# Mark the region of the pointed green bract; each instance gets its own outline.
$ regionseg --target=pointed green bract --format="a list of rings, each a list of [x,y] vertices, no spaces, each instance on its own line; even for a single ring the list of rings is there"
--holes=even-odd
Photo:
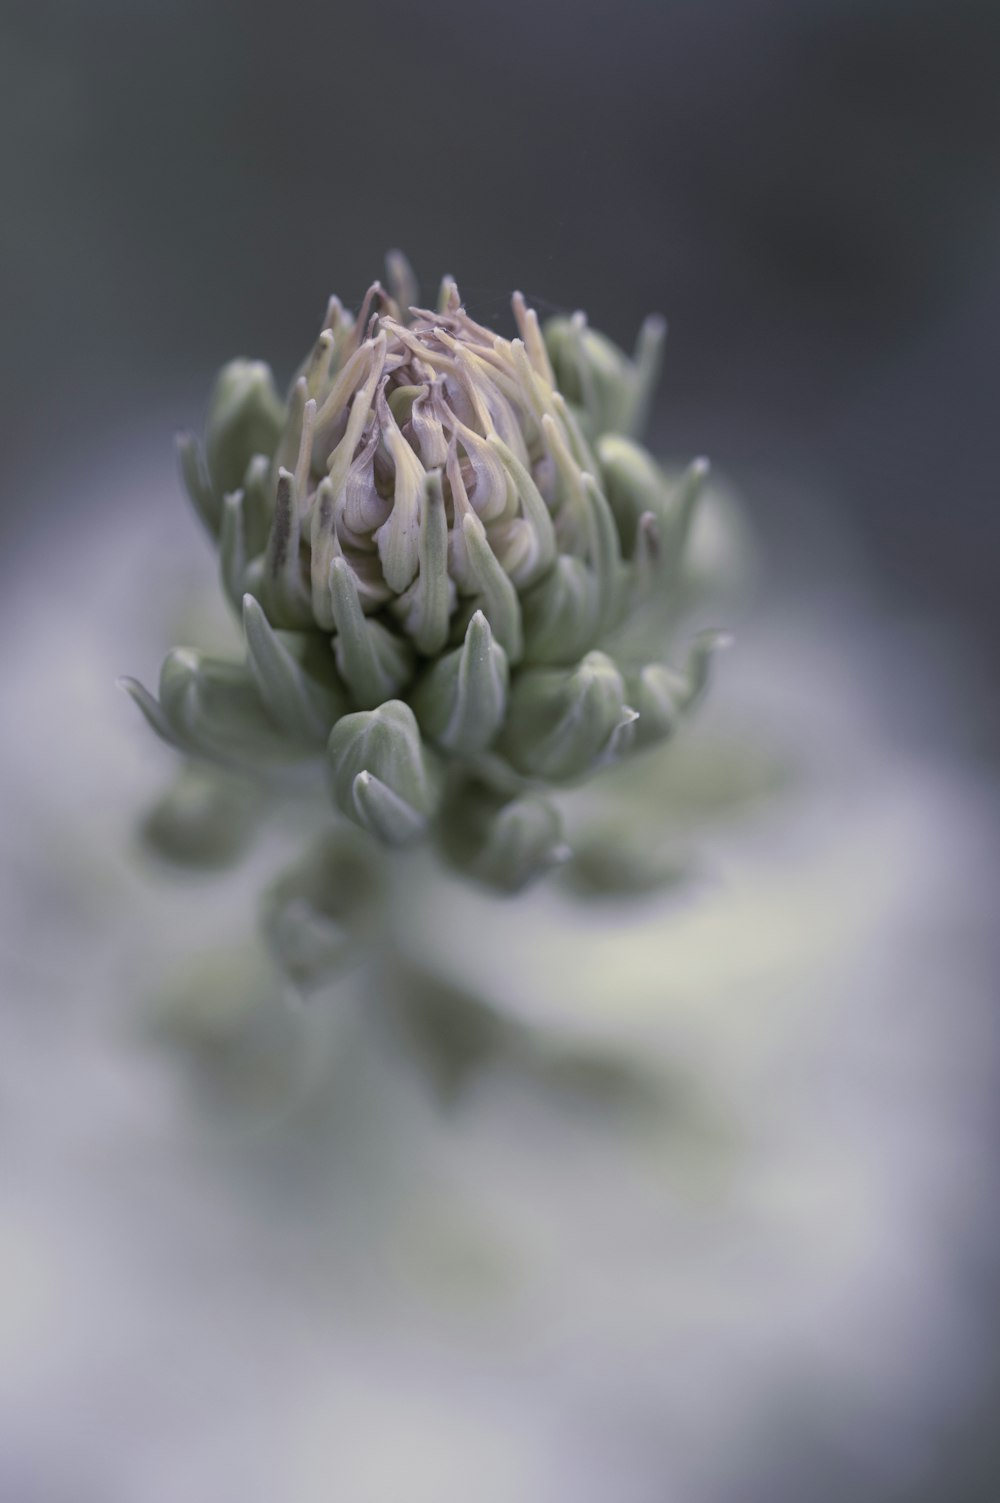
[[[659,520],[665,520],[670,502],[670,488],[660,468],[648,451],[635,441],[620,433],[607,433],[598,438],[596,449],[607,496],[625,555],[630,557],[634,551],[639,520],[644,513],[650,513]]]
[[[197,439],[192,434],[180,434],[176,441],[176,449],[183,483],[196,512],[213,538],[217,536],[220,527],[222,498],[214,492]]]
[[[661,364],[667,325],[657,315],[645,320],[632,360],[604,335],[590,328],[581,313],[570,318],[560,317],[546,322],[543,331],[546,346],[559,389],[580,411],[589,434],[596,436],[611,431],[637,436],[647,423]]]
[[[525,635],[524,661],[532,665],[571,666],[595,643],[599,629],[601,606],[599,586],[594,574],[584,560],[567,555],[560,555],[553,570],[541,584],[526,594],[523,600]]]
[[[587,506],[587,534],[589,562],[594,576],[598,621],[601,628],[611,625],[617,611],[619,592],[623,582],[621,576],[621,546],[614,520],[608,502],[593,476],[586,472],[583,477],[583,485]]]
[[[679,719],[679,708],[676,691],[677,676],[663,664],[651,664],[628,676],[627,689],[630,701],[637,710],[639,718],[635,731],[637,745],[646,746],[664,740],[673,733]]]
[[[678,575],[682,568],[696,510],[704,492],[710,469],[707,459],[699,458],[694,460],[685,472],[675,494],[667,521],[670,541],[670,555],[673,575]]]
[[[512,450],[494,432],[489,441],[496,450],[508,471],[517,494],[523,515],[533,534],[535,541],[531,569],[522,583],[529,585],[549,569],[556,558],[557,544],[552,517],[531,473]]]
[[[506,711],[509,675],[507,658],[482,611],[476,611],[469,623],[462,646],[437,661],[414,691],[413,704],[422,730],[434,744],[454,754],[470,756],[485,750],[495,738],[503,722]]]
[[[460,784],[443,805],[440,822],[441,846],[452,867],[496,890],[512,895],[523,890],[570,856],[559,813],[551,803],[534,793],[504,794],[475,778]]]
[[[641,326],[633,357],[628,394],[623,404],[621,425],[624,432],[636,437],[644,433],[648,424],[662,367],[667,331],[666,321],[660,315],[649,315]]]
[[[247,541],[243,491],[238,491],[224,496],[219,539],[220,572],[224,590],[231,605],[237,609],[246,589],[249,552]]]
[[[404,642],[380,623],[366,617],[362,610],[355,577],[345,559],[335,558],[331,566],[330,589],[334,620],[337,628],[334,644],[337,666],[356,703],[366,708],[373,708],[394,694],[409,681],[412,673],[412,653]]]
[[[277,394],[269,366],[262,362],[242,360],[231,361],[219,374],[211,397],[206,427],[206,455],[208,475],[214,493],[219,497],[240,487],[251,459],[258,454],[272,455],[285,421],[285,408]]]
[[[118,686],[127,694],[140,711],[150,727],[166,744],[177,750],[184,750],[158,700],[141,682],[130,676],[120,676],[117,681]]]
[[[295,477],[288,469],[279,466],[275,494],[275,510],[262,570],[263,598],[273,619],[288,627],[303,627],[312,624],[311,604],[304,577],[301,558],[302,526],[300,511],[296,500]]]
[[[541,798],[526,796],[505,803],[480,827],[481,842],[469,860],[467,870],[481,882],[509,894],[521,892],[569,857],[569,849],[563,837],[561,821],[554,808]]]
[[[587,654],[574,670],[537,669],[524,672],[512,686],[510,708],[500,745],[514,767],[526,775],[556,782],[574,779],[594,769],[615,749],[617,732],[635,718],[635,712],[626,704],[624,679],[613,660],[603,653],[595,651]]]
[[[708,682],[713,655],[730,644],[729,634],[715,631],[705,631],[697,635],[691,644],[685,669],[680,671],[662,663],[649,664],[627,676],[627,693],[639,716],[635,731],[636,747],[645,747],[664,740],[674,732],[683,715],[691,710],[704,693]]]
[[[332,730],[327,749],[331,790],[335,803],[348,817],[391,845],[407,844],[425,831],[435,803],[434,789],[422,745],[421,734],[412,710],[404,702],[392,699],[374,710],[354,713],[342,718]]]
[[[265,549],[273,518],[273,500],[271,484],[271,462],[265,454],[258,454],[251,459],[242,483],[243,503],[243,521],[248,557],[254,559],[262,555]]]
[[[261,770],[301,760],[309,750],[300,738],[292,737],[285,727],[277,728],[267,715],[250,672],[244,664],[208,657],[190,649],[174,649],[165,659],[160,675],[158,699],[133,679],[120,681],[157,733],[171,745],[188,754],[247,770]]]
[[[476,515],[470,514],[464,518],[463,527],[464,539],[473,572],[478,583],[481,608],[512,665],[518,663],[523,651],[523,633],[520,603],[515,588],[490,547],[486,531]]]
[[[369,771],[363,771],[356,776],[352,785],[350,804],[344,806],[344,811],[359,824],[387,845],[395,847],[411,844],[425,834],[428,827],[428,816],[409,803],[389,786]]]
[[[250,594],[243,597],[243,621],[247,652],[247,662],[261,700],[274,725],[306,743],[324,744],[334,722],[349,709],[347,693],[329,684],[321,684],[307,674],[290,649],[269,624],[261,606]]]

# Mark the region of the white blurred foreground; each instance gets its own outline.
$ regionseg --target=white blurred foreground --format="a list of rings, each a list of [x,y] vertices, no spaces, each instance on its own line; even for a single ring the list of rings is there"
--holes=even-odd
[[[553,881],[508,904],[436,875],[423,856],[402,859],[408,952],[436,976],[542,1031],[551,1055],[607,1063],[642,1090],[595,1093],[498,1062],[444,1107],[425,1070],[351,983],[303,1008],[281,998],[253,940],[256,893],[290,851],[273,828],[236,874],[181,880],[137,855],[132,826],[175,768],[112,682],[124,670],[152,679],[183,605],[189,614],[212,567],[165,463],[141,455],[144,492],[37,535],[1,595],[5,815],[0,1058],[0,1498],[39,1503],[705,1503],[839,1495],[830,1457],[859,1485],[917,1476],[941,1426],[974,1389],[983,1351],[963,1270],[989,1232],[989,1095],[998,1071],[990,1008],[996,956],[989,918],[998,875],[994,797],[966,767],[893,732],[899,659],[876,624],[775,604],[749,620],[702,713],[675,748],[599,786],[588,813],[622,831],[661,823],[664,847],[692,860],[693,876],[653,897],[579,899]],[[211,1015],[185,1008],[201,979],[214,1001]]]

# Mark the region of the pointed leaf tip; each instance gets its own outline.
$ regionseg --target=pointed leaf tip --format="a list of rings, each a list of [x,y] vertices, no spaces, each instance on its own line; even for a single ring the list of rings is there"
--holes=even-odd
[[[435,801],[418,726],[410,706],[396,699],[369,711],[361,711],[344,717],[333,727],[328,744],[331,795],[339,808],[356,823],[390,845],[406,844],[424,832]]]
[[[262,607],[253,595],[245,593],[243,597],[243,621],[248,666],[265,709],[275,726],[291,739],[318,747],[322,746],[335,720],[348,706],[333,690],[310,676],[270,624]]]

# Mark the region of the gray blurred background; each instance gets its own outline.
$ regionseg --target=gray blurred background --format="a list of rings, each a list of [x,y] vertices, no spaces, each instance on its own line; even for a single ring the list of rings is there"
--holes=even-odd
[[[936,616],[987,666],[1000,642],[1000,517],[994,467],[1000,332],[1000,5],[990,0],[516,0],[488,8],[450,1],[267,4],[252,0],[3,0],[0,31],[4,445],[0,454],[0,516],[8,562],[30,528],[45,527],[74,496],[58,492],[28,514],[19,502],[75,454],[83,472],[132,434],[197,425],[214,368],[234,353],[266,357],[286,379],[316,331],[329,292],[356,303],[390,245],[403,245],[431,294],[442,271],[454,272],[473,312],[498,321],[514,285],[544,308],[586,308],[594,324],[628,344],[645,312],[660,309],[671,321],[666,375],[655,420],[657,444],[680,456],[705,452],[739,479],[772,537],[805,489],[851,521],[898,616]],[[988,1392],[907,1499],[996,1502],[1000,1473],[989,1423],[995,1398]],[[832,1460],[858,1497],[864,1484],[843,1456]],[[996,726],[988,705],[978,732],[987,751]]]

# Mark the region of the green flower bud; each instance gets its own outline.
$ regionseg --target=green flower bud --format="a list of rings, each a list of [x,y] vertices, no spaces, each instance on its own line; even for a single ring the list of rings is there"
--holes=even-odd
[[[347,715],[334,726],[328,745],[331,792],[335,803],[350,819],[391,846],[407,844],[424,833],[436,802],[417,724],[410,706],[392,699],[376,709]]]
[[[300,742],[322,746],[334,722],[349,709],[347,692],[337,680],[331,664],[327,663],[326,683],[306,671],[301,660],[309,644],[295,638],[285,639],[270,626],[261,606],[250,594],[243,597],[243,619],[249,669],[261,701],[273,724]]]
[[[344,558],[335,558],[331,566],[330,575],[332,614],[338,630],[333,644],[338,668],[357,704],[373,708],[394,694],[409,679],[413,654],[406,644],[380,623],[364,615],[356,578]]]
[[[244,594],[258,592],[263,552],[271,529],[270,462],[265,455],[256,455],[248,465],[243,486],[223,497],[220,516],[218,541],[220,561],[220,572],[224,590],[234,611],[241,612]]]
[[[463,644],[437,661],[414,692],[413,705],[422,729],[435,745],[454,754],[469,756],[485,751],[495,738],[503,722],[506,711],[509,676],[508,661],[503,649],[494,639],[491,627],[482,611],[477,609],[469,623]]]
[[[273,631],[257,601],[248,595],[244,599],[245,663],[213,658],[189,648],[173,649],[161,668],[158,699],[132,678],[118,680],[160,737],[187,755],[259,772],[320,754],[332,726],[350,707],[348,695],[322,642],[314,637]]]
[[[567,782],[665,737],[694,699],[703,660],[693,656],[685,677],[661,663],[689,591],[686,552],[706,466],[697,461],[678,486],[636,440],[649,408],[663,342],[662,320],[646,320],[632,360],[577,315],[541,326],[519,293],[512,298],[518,338],[504,339],[468,316],[453,280],[445,278],[436,310],[417,306],[414,277],[398,253],[392,253],[386,287],[374,282],[355,318],[331,298],[323,327],[281,404],[265,364],[235,360],[219,375],[208,413],[205,459],[192,439],[180,441],[181,465],[193,502],[218,542],[223,590],[245,626],[246,663],[224,663],[182,650],[166,659],[157,700],[138,685],[127,686],[155,730],[188,754],[258,771],[329,750],[332,801],[354,822],[389,845],[416,839],[436,817],[436,791],[490,784],[489,834],[479,798],[477,871],[509,890],[549,861],[558,843],[546,805],[534,802],[528,785]]]
[[[509,894],[519,892],[569,858],[570,850],[564,839],[559,814],[549,802],[532,794],[509,798],[473,781],[462,786],[445,808],[442,818],[442,845],[453,866],[489,886]]]
[[[176,648],[168,655],[161,670],[158,701],[132,678],[118,681],[142,711],[153,729],[167,742],[187,754],[237,767],[264,769],[296,761],[311,750],[285,728],[276,726],[265,710],[252,675],[244,664],[209,657],[192,649]]]
[[[597,637],[600,614],[599,590],[595,576],[582,559],[561,554],[552,571],[540,585],[526,594],[523,605],[528,645],[524,654],[528,664],[567,666],[577,661]]]
[[[650,315],[642,325],[632,360],[605,336],[589,328],[584,314],[579,312],[568,318],[555,318],[546,323],[543,334],[557,384],[567,399],[581,409],[587,431],[594,436],[611,431],[635,436],[644,431],[661,368],[667,326],[662,318]]]
[[[625,702],[625,684],[618,667],[604,652],[591,652],[571,671],[540,669],[524,672],[512,685],[510,708],[501,745],[513,766],[527,776],[559,782],[579,777],[619,752],[620,734],[636,720],[636,712]]]
[[[685,671],[680,672],[664,664],[650,664],[627,676],[626,683],[630,701],[639,713],[635,729],[635,745],[643,748],[665,739],[672,734],[682,715],[695,705],[707,688],[711,659],[715,652],[729,646],[730,640],[727,634],[715,631],[705,631],[696,636],[691,646]]]
[[[682,562],[695,510],[703,493],[709,472],[708,460],[697,458],[685,472],[679,485],[669,480],[647,451],[631,440],[617,433],[602,435],[596,446],[607,495],[624,550],[633,554],[638,543],[639,524],[644,515],[650,514],[656,519],[661,541],[661,555],[677,566]]]
[[[477,516],[470,514],[463,519],[464,541],[474,578],[478,582],[480,607],[495,632],[511,663],[516,663],[523,654],[523,639],[521,607],[514,585],[490,546],[485,529]]]
[[[640,518],[644,513],[651,513],[661,525],[664,521],[670,491],[662,471],[648,451],[635,441],[619,433],[604,433],[597,439],[596,450],[606,491],[625,552],[629,555],[634,551]]]
[[[510,894],[521,891],[568,857],[569,849],[562,837],[560,819],[552,806],[537,798],[523,797],[504,804],[484,827],[482,845],[467,869],[481,881]]]
[[[637,745],[643,746],[667,739],[673,732],[677,724],[679,708],[675,692],[676,675],[663,664],[650,664],[627,677],[627,691],[639,717],[635,733]]]
[[[231,362],[220,372],[211,397],[206,427],[207,473],[203,468],[193,440],[186,438],[181,441],[180,449],[183,474],[192,498],[211,531],[217,532],[221,521],[222,498],[226,493],[237,490],[243,482],[249,463],[256,454],[272,454],[285,421],[284,405],[275,391],[271,369],[262,362],[239,359]]]

